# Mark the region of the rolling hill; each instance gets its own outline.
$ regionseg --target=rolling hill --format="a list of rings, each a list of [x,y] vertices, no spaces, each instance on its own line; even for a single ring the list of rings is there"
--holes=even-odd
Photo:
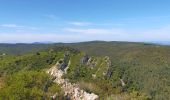
[[[8,79],[9,75],[13,75],[10,77],[22,77],[18,74],[22,73],[23,75],[23,71],[28,71],[32,75],[33,71],[37,71],[34,73],[42,73],[46,69],[53,65],[60,59],[65,59],[64,55],[66,51],[70,51],[70,55],[66,61],[66,65],[68,64],[68,60],[71,62],[66,74],[62,77],[69,79],[71,83],[76,83],[80,85],[80,87],[88,92],[92,92],[98,95],[102,99],[108,98],[113,99],[116,97],[124,99],[122,100],[130,99],[140,99],[166,100],[170,99],[170,64],[170,46],[164,46],[152,44],[144,43],[122,42],[115,42],[95,41],[90,42],[73,43],[65,44],[62,43],[58,44],[15,44],[11,45],[7,44],[0,44],[0,52],[8,54],[4,56],[1,56],[0,67],[1,79]],[[4,98],[9,91],[5,90],[14,87],[9,84],[7,85],[3,85],[7,88],[3,88],[6,94],[3,94]],[[48,91],[46,94],[46,98],[50,97],[49,96]],[[15,80],[11,80],[7,83],[13,82]],[[64,94],[60,93],[61,97]],[[6,84],[5,80],[3,84]],[[27,92],[31,93],[35,94],[32,92]]]

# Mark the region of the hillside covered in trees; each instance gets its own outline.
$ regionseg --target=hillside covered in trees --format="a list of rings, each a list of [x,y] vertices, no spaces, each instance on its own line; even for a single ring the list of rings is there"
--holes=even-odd
[[[104,99],[113,100],[117,98],[125,100],[129,100],[133,99],[140,100],[170,100],[170,47],[168,46],[163,46],[144,43],[117,42],[92,41],[93,42],[88,42],[65,44],[59,43],[61,44],[0,44],[0,51],[1,54],[0,59],[0,99],[18,100],[19,99],[31,99],[35,100],[40,99],[48,99],[56,93],[58,93],[57,98],[60,99],[67,99],[60,85],[53,82],[53,77],[50,76],[45,72],[63,58],[64,63],[59,69],[63,70],[68,67],[67,72],[63,76],[64,79],[68,79],[72,83],[79,84],[79,87],[89,93],[94,93],[98,95],[100,99]]]

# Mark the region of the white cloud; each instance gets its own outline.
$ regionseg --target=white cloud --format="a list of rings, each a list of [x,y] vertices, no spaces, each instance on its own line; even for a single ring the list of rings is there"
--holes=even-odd
[[[30,33],[23,32],[9,33],[0,33],[0,42],[37,42],[42,41],[61,42],[77,42],[86,41],[97,40],[116,41],[134,41],[138,42],[145,41],[145,42],[152,41],[169,41],[170,39],[170,26],[166,26],[158,29],[138,30],[134,30],[118,29],[112,28],[108,29],[102,28],[104,29],[98,28],[93,28],[95,29],[88,28],[90,29],[74,28],[65,28],[64,30],[60,31],[57,33],[36,33],[38,32]]]
[[[75,26],[122,26],[126,24],[120,23],[113,23],[115,24],[111,23],[99,23],[85,22],[79,22],[76,21],[72,22],[68,22],[68,24]]]
[[[76,26],[85,26],[94,25],[92,23],[88,22],[70,22],[69,24]]]
[[[113,40],[120,41],[169,41],[170,39],[170,26],[165,26],[167,27],[164,27],[156,29],[140,30],[135,30],[119,29],[112,28],[108,29],[99,29],[101,28],[95,29],[87,29],[67,28],[63,30],[66,32],[71,33],[75,33],[80,34],[85,37],[87,36],[89,37],[93,37],[93,40],[97,40],[94,38],[97,38],[101,40],[106,40],[115,41]]]
[[[23,28],[25,26],[22,26],[14,24],[4,24],[0,25],[0,27],[11,28]]]
[[[166,26],[161,28],[155,29],[142,30],[135,32],[139,34],[135,34],[135,36],[141,37],[141,39],[144,39],[148,41],[169,41],[170,39],[170,26]]]
[[[10,29],[18,31],[22,31],[35,30],[40,29],[36,27],[34,27],[26,26],[14,24],[2,24],[1,23],[0,28],[4,28],[9,30]]]
[[[94,28],[90,29],[84,29],[70,28],[65,28],[64,31],[73,33],[77,33],[88,34],[101,35],[106,35],[117,34],[121,33],[122,35],[124,32],[124,30],[120,29],[102,29],[96,28],[92,29]]]
[[[11,34],[7,33],[9,34],[4,33],[0,33],[0,43],[6,43],[4,42],[11,43],[25,43],[40,42],[46,41],[55,42],[76,42],[80,41],[85,40],[87,39],[83,39],[81,35],[80,34],[75,36],[75,35],[62,34],[50,33],[43,34],[39,33],[9,33]]]
[[[71,28],[68,28],[64,29],[64,31],[69,32],[76,33],[89,34],[105,34],[109,33],[109,30],[101,29],[81,29]]]

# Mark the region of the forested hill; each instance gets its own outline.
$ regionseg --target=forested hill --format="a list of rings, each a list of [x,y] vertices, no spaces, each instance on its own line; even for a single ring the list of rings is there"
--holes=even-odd
[[[28,53],[35,52],[42,50],[48,49],[52,44],[47,44],[49,45],[45,44],[21,44],[17,43],[19,44],[0,44],[0,53],[4,53],[9,54],[16,55]]]
[[[4,43],[0,43],[0,53],[3,53],[15,55],[19,55],[27,53],[35,52],[50,49],[48,48],[52,48],[58,46],[67,46],[76,47],[82,50],[85,50],[86,47],[95,47],[95,48],[93,48],[94,50],[97,47],[103,47],[101,48],[112,46],[110,47],[117,45],[124,44],[124,46],[135,45],[149,45],[149,43],[141,43],[125,42],[113,42],[97,41],[92,41],[90,42],[71,43],[51,43],[47,44],[41,43],[36,43],[28,44],[22,43],[10,44]],[[89,48],[91,49],[93,49],[91,48]],[[90,51],[89,53],[91,53]]]
[[[0,57],[0,81],[1,81],[0,85],[3,91],[0,96],[4,97],[19,97],[21,96],[14,93],[16,92],[21,93],[25,91],[22,95],[24,96],[28,95],[33,97],[31,98],[42,97],[47,98],[55,92],[58,92],[60,97],[63,97],[63,91],[59,92],[61,88],[60,86],[56,86],[51,82],[49,86],[49,92],[45,92],[41,89],[46,85],[33,82],[41,82],[45,83],[51,80],[46,75],[43,71],[49,68],[61,59],[66,59],[66,62],[71,61],[70,66],[67,73],[62,77],[69,79],[71,83],[76,83],[80,85],[82,89],[86,90],[88,92],[92,92],[98,95],[103,99],[107,99],[122,98],[126,100],[137,99],[169,100],[170,98],[170,47],[168,46],[155,45],[146,43],[117,42],[110,42],[94,41],[92,42],[88,42],[65,44],[9,44],[1,44],[0,47],[1,56]],[[36,76],[41,76],[37,79],[47,79],[45,80],[40,80],[36,81],[29,78]],[[64,55],[67,51],[71,52],[69,57],[65,58]],[[19,89],[15,88],[21,85],[24,87]],[[17,85],[12,85],[13,82]],[[24,90],[26,84],[26,91]],[[24,79],[25,77],[25,81],[22,81]],[[14,79],[18,79],[17,81]]]

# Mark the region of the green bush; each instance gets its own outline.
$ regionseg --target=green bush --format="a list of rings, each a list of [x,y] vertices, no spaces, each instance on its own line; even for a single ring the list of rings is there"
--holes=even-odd
[[[5,86],[1,89],[0,94],[0,99],[4,100],[8,99],[13,100],[40,100],[44,98],[49,99],[50,97],[51,96],[57,92],[61,95],[63,94],[59,86],[58,86],[52,82],[47,74],[43,72],[31,71],[21,71],[23,72],[19,72],[10,76],[6,79]]]

